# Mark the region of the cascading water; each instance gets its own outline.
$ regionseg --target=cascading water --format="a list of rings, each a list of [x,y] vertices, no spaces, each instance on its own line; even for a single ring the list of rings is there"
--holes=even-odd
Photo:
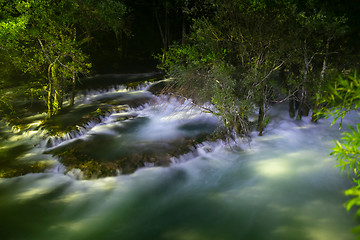
[[[166,167],[155,167],[149,162],[132,174],[88,180],[75,180],[73,172],[66,174],[60,171],[49,171],[17,177],[0,179],[0,227],[2,239],[80,239],[142,239],[200,240],[237,239],[261,239],[338,240],[355,239],[350,229],[360,223],[352,218],[353,214],[345,211],[343,204],[347,199],[342,192],[351,186],[351,181],[340,174],[339,169],[333,167],[336,162],[329,154],[333,138],[338,138],[340,134],[336,126],[329,128],[331,120],[322,120],[317,124],[310,123],[308,118],[300,122],[289,119],[285,110],[281,106],[270,109],[271,121],[264,136],[258,137],[255,132],[250,144],[239,140],[230,147],[221,140],[197,144],[191,151],[171,158],[171,164]],[[139,99],[146,96],[147,102],[135,107],[127,107],[108,112],[103,118],[81,128],[78,135],[71,135],[52,145],[38,143],[47,133],[34,132],[29,135],[11,133],[6,127],[2,126],[0,153],[15,146],[25,146],[21,154],[12,154],[19,161],[31,160],[57,162],[57,158],[42,152],[52,149],[75,146],[77,141],[88,143],[92,156],[110,160],[125,151],[140,151],[150,148],[160,152],[171,148],[173,143],[180,139],[195,137],[199,133],[214,130],[218,120],[209,114],[205,114],[189,103],[165,96],[155,97],[144,89],[133,92],[118,88],[108,93],[99,92],[81,97],[88,100],[79,101],[78,108],[85,108],[89,105],[96,105],[93,110],[111,101],[114,105],[121,105],[124,98]],[[350,123],[360,119],[354,112],[346,121]],[[242,150],[233,150],[240,145]],[[107,98],[105,102],[101,95]]]

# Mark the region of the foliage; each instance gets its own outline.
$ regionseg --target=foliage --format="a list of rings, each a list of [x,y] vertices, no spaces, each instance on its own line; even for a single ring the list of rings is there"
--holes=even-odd
[[[183,96],[192,98],[198,102],[205,102],[210,101],[215,105],[215,109],[211,110],[214,114],[220,116],[223,120],[225,126],[229,131],[233,128],[236,128],[240,134],[248,134],[249,124],[247,119],[248,113],[254,108],[244,99],[239,99],[235,91],[236,87],[236,82],[233,77],[235,73],[235,68],[224,60],[227,52],[226,49],[209,49],[208,46],[198,43],[199,44],[180,46],[175,44],[166,52],[166,56],[161,67],[167,71],[169,75],[177,79],[177,87],[176,91]],[[200,32],[197,36],[201,37]]]
[[[340,76],[333,84],[328,86],[326,91],[321,95],[322,103],[325,104],[322,110],[319,114],[324,114],[327,116],[334,116],[333,123],[340,118],[342,120],[347,113],[353,110],[359,110],[360,104],[360,100],[359,96],[360,92],[360,83],[356,73],[356,72],[352,75],[349,74],[344,77]],[[349,176],[352,176],[356,186],[350,189],[345,191],[345,195],[354,197],[346,203],[346,207],[349,211],[354,206],[360,206],[360,173],[359,169],[360,145],[360,124],[356,124],[356,126],[351,126],[349,131],[344,133],[340,141],[335,141],[335,146],[331,154],[335,156],[338,162],[337,167],[340,167],[343,171],[347,171]],[[360,233],[360,225],[354,229],[354,233]],[[360,217],[360,210],[357,210],[356,215]]]
[[[126,9],[124,5],[117,1],[95,2],[90,0],[84,1],[73,1],[67,0],[63,1],[43,0],[39,1],[31,0],[24,1],[16,0],[10,1],[1,1],[0,4],[3,9],[0,20],[0,39],[2,43],[1,49],[6,52],[9,61],[17,68],[26,73],[29,73],[42,79],[42,83],[48,94],[47,98],[48,112],[49,117],[57,113],[62,107],[63,97],[66,91],[75,85],[75,81],[79,74],[86,74],[91,66],[88,57],[82,50],[82,45],[91,39],[89,34],[94,30],[111,26],[114,30],[118,30],[122,25],[120,19],[125,13]],[[88,13],[92,13],[93,20],[89,21],[83,16],[90,17]],[[84,9],[90,10],[87,12],[83,12]]]
[[[324,9],[314,10],[294,1],[276,1],[270,4],[267,0],[257,1],[239,1],[229,0],[227,1],[205,1],[204,5],[209,8],[209,15],[193,19],[192,31],[187,37],[187,44],[174,45],[160,57],[162,61],[161,68],[177,80],[176,88],[181,90],[191,97],[211,101],[216,105],[217,112],[223,119],[226,126],[235,129],[236,133],[245,134],[250,130],[250,125],[247,119],[257,108],[258,112],[258,129],[261,136],[266,123],[266,113],[269,106],[282,93],[293,95],[295,100],[299,103],[298,118],[308,113],[305,108],[313,103],[312,99],[322,86],[325,73],[328,67],[328,55],[331,47],[330,42],[345,34],[344,18],[326,14]],[[286,76],[282,79],[279,77],[280,71]],[[187,14],[191,15],[189,8]]]
[[[349,174],[353,172],[357,179],[360,175],[360,173],[358,170],[360,151],[359,149],[360,145],[360,124],[356,124],[356,128],[350,126],[350,131],[343,134],[344,135],[341,139],[341,142],[335,141],[336,146],[331,154],[336,156],[336,157],[339,162],[337,166],[344,170],[348,167],[348,172]]]
[[[356,71],[352,76],[348,75],[344,78],[340,75],[337,80],[331,85],[329,85],[321,96],[322,101],[321,102],[322,104],[326,104],[327,108],[322,108],[322,111],[319,112],[319,116],[323,115],[330,116],[334,116],[334,122],[340,118],[342,124],[342,120],[349,111],[359,109],[360,105],[360,79],[358,79]],[[342,125],[340,123],[340,128]]]

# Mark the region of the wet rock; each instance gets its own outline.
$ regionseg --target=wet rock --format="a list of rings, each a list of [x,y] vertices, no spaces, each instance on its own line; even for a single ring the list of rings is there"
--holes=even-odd
[[[169,94],[171,92],[172,86],[174,83],[173,81],[169,80],[162,80],[164,81],[159,81],[155,83],[154,83],[149,87],[148,91],[155,95],[165,94],[165,93]]]
[[[51,166],[49,163],[43,162],[30,162],[24,163],[26,162],[19,163],[21,162],[17,162],[10,165],[11,166],[2,167],[2,169],[0,169],[0,178],[8,178],[20,176],[31,173],[38,173],[43,172]]]
[[[106,152],[106,150],[95,142],[92,143],[88,141],[78,140],[73,144],[67,146],[52,150],[48,153],[58,156],[62,164],[66,167],[68,172],[74,169],[80,169],[85,179],[90,179],[118,175],[120,171],[123,174],[131,174],[140,168],[149,166],[160,167],[164,167],[168,166],[172,163],[171,158],[176,157],[195,150],[197,144],[209,139],[209,134],[200,134],[194,138],[180,138],[169,143],[161,142],[140,143],[134,146],[124,143],[125,147],[118,146],[118,150],[115,155],[108,156],[92,150],[95,149],[101,149]],[[108,140],[105,136],[101,141],[104,146],[110,144],[110,137]]]

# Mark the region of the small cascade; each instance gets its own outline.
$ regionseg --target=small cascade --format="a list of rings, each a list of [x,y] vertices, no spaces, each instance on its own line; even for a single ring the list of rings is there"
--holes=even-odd
[[[75,102],[82,104],[90,104],[95,101],[99,100],[103,98],[129,93],[141,93],[147,91],[147,89],[152,85],[148,83],[143,83],[133,87],[129,87],[125,85],[113,85],[103,89],[87,89],[79,91],[79,92],[75,98]]]
[[[103,116],[100,115],[98,119],[84,123],[81,126],[77,125],[75,130],[65,133],[60,136],[48,136],[41,145],[49,150],[72,142],[78,139],[85,139],[91,135],[100,134],[120,134],[115,129],[120,126],[124,122],[128,122],[134,119],[150,119],[146,124],[138,127],[142,129],[137,131],[133,134],[138,141],[156,141],[160,140],[171,141],[176,139],[185,137],[184,132],[193,132],[192,135],[196,135],[205,129],[199,131],[194,128],[204,126],[204,128],[213,126],[218,124],[218,119],[212,115],[204,112],[200,108],[193,105],[190,100],[182,100],[178,98],[162,95],[157,97],[144,90],[139,91],[138,89],[146,89],[150,84],[138,86],[136,91],[130,91],[124,86],[113,87],[108,90],[89,91],[81,95],[84,101],[78,103],[80,106],[92,104],[100,99],[105,98],[110,95],[116,93],[131,95],[141,94],[146,95],[151,95],[152,100],[134,108],[127,105],[115,105],[110,108],[110,112]],[[191,123],[195,123],[192,127]]]
[[[62,136],[50,137],[50,126],[33,126],[30,131],[20,130],[16,133],[0,121],[0,174],[3,169],[15,169],[13,164],[19,164],[19,169],[24,168],[23,162],[32,162],[31,167],[13,177],[0,178],[1,201],[0,210],[3,239],[198,239],[284,239],[349,240],[354,238],[350,229],[358,224],[342,206],[349,199],[343,194],[343,190],[352,187],[352,182],[340,174],[339,169],[333,167],[337,162],[329,155],[333,139],[341,137],[336,125],[330,128],[331,120],[322,120],[315,124],[306,121],[291,121],[281,106],[270,110],[271,121],[267,127],[265,135],[260,138],[254,131],[251,144],[241,139],[211,141],[201,135],[210,134],[219,124],[219,119],[187,100],[168,96],[155,96],[143,89],[135,92],[121,87],[111,90],[114,95],[99,91],[90,92],[70,111],[59,114],[52,125],[69,129]],[[146,96],[147,101],[135,106],[118,101],[117,97],[135,99]],[[353,124],[359,121],[359,114],[353,113],[343,122]],[[4,156],[11,166],[4,166]],[[66,128],[69,124],[77,129]],[[43,162],[49,163],[40,169]]]
[[[80,138],[86,138],[86,135],[90,135],[96,133],[101,129],[106,129],[102,126],[107,126],[126,119],[135,118],[137,115],[136,110],[131,108],[126,102],[130,102],[134,99],[140,98],[143,96],[149,98],[150,93],[145,91],[149,84],[142,84],[130,89],[124,85],[114,85],[105,89],[95,90],[84,90],[78,93],[76,97],[76,104],[75,109],[85,109],[89,106],[98,104],[100,109],[106,106],[106,111],[105,115],[101,115],[102,109],[99,113],[95,120],[91,120],[80,125],[74,126],[74,130],[53,136],[48,136],[40,145],[46,148],[51,149],[55,147],[70,143]],[[125,104],[119,104],[115,101],[119,99],[123,100]],[[111,102],[108,105],[107,100]]]
[[[47,148],[52,148],[58,146],[58,145],[67,143],[76,139],[84,135],[87,132],[84,127],[80,127],[79,130],[74,130],[69,133],[65,133],[61,136],[50,136],[45,140],[45,144],[40,145],[43,146]]]
[[[91,130],[97,126],[105,123],[109,117],[100,117],[100,122],[96,121],[91,121],[86,123],[81,126],[76,126],[77,129],[70,132],[64,133],[60,136],[48,136],[40,145],[45,148],[50,149],[54,148],[55,147],[69,143],[84,136],[90,132]]]

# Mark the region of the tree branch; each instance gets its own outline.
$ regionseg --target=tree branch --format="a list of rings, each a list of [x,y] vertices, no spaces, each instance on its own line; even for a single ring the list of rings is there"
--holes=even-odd
[[[49,62],[51,65],[52,63],[52,62],[50,58],[46,52],[46,51],[42,42],[40,38],[39,37],[37,38],[42,50],[42,51]]]

